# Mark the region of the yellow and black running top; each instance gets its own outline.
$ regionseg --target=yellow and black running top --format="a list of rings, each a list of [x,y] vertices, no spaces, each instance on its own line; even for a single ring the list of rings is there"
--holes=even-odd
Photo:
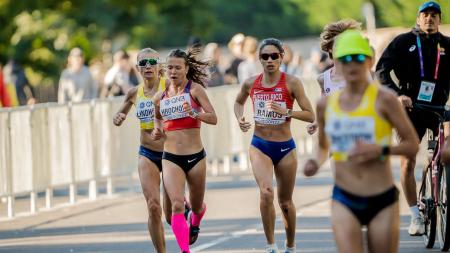
[[[366,89],[360,104],[355,110],[347,112],[340,109],[339,101],[342,91],[338,91],[332,94],[328,98],[328,103],[325,115],[325,131],[330,141],[332,156],[335,161],[347,161],[348,157],[348,153],[353,147],[356,141],[362,141],[368,143],[375,143],[381,145],[390,145],[392,134],[392,128],[391,124],[379,116],[375,109],[375,104],[379,89],[379,85],[372,83]]]
[[[140,84],[138,87],[136,103],[136,113],[137,117],[140,121],[140,128],[143,130],[150,130],[154,128],[154,121],[155,107],[152,98],[145,96],[144,91],[144,84]],[[158,91],[164,91],[166,88],[166,80],[164,77],[160,77]]]

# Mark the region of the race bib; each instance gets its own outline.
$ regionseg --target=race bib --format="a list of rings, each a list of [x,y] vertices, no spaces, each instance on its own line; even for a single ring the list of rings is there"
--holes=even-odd
[[[330,139],[331,147],[331,152],[347,153],[355,144],[358,140],[362,141],[366,143],[375,143],[375,123],[373,118],[369,117],[338,117],[340,118],[331,117],[326,125],[326,132]]]
[[[173,120],[188,117],[189,115],[188,113],[184,112],[183,108],[183,104],[186,102],[190,104],[190,96],[188,93],[184,93],[184,94],[168,98],[165,98],[160,101],[160,113],[164,121],[169,120]]]
[[[433,95],[435,87],[435,83],[426,81],[422,81],[421,84],[421,85],[417,99],[417,100],[422,101],[431,102],[432,100]]]
[[[271,125],[278,125],[284,123],[286,120],[286,116],[275,112],[268,109],[266,105],[267,101],[263,100],[255,99],[254,102],[254,121],[260,124]],[[284,102],[276,101],[282,108],[286,109],[286,103]]]
[[[154,116],[154,112],[155,108],[153,103],[150,99],[146,99],[144,100],[139,100],[136,107],[136,114],[139,120],[143,123],[148,123],[153,121]]]

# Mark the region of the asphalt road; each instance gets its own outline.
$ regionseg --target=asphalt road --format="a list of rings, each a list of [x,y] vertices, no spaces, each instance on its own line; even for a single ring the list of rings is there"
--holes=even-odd
[[[40,253],[81,252],[154,252],[146,226],[147,214],[144,200],[140,193],[139,184],[135,180],[133,192],[116,194],[112,197],[103,197],[97,201],[63,206],[33,215],[20,216],[10,220],[6,219],[0,220],[0,252]],[[226,252],[264,252],[265,240],[259,215],[258,192],[255,182],[249,173],[237,176],[208,177],[206,200],[208,210],[202,223],[200,237],[191,249],[195,252],[221,253]],[[323,169],[319,175],[312,179],[307,179],[298,173],[294,198],[297,210],[297,252],[310,252],[331,253],[336,251],[330,224],[329,197],[332,184],[331,170]],[[421,237],[410,237],[407,233],[409,218],[405,200],[401,198],[401,234],[399,252],[405,253],[428,252],[439,252],[437,248],[430,250],[424,248]],[[165,224],[167,252],[179,252],[175,239],[169,226]],[[278,208],[277,209],[276,239],[279,249],[284,245],[285,236]],[[398,180],[398,165],[394,165],[394,173]]]

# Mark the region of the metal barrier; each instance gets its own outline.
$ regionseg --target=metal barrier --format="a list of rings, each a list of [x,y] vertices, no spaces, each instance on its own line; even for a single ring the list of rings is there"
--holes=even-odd
[[[99,180],[106,181],[106,192],[111,195],[114,191],[113,178],[119,176],[130,176],[136,171],[139,143],[139,125],[132,109],[122,127],[115,127],[112,123],[112,117],[122,104],[123,97],[61,105],[56,103],[40,104],[30,107],[0,109],[0,197],[7,201],[7,217],[15,216],[14,200],[17,195],[30,194],[30,213],[38,211],[36,201],[38,192],[45,192],[45,208],[53,207],[53,188],[58,187],[69,187],[69,203],[77,202],[77,186],[81,183],[89,183],[89,200],[96,200],[98,192],[97,185]],[[233,107],[236,96],[240,88],[239,84],[210,88],[207,92],[218,116],[218,124],[214,126],[203,124],[201,133],[203,142],[208,155],[208,173],[215,175],[248,172],[249,165],[247,152],[252,135],[251,131],[247,133],[241,132],[235,119]],[[292,121],[292,131],[298,147],[299,154],[311,153],[312,149],[312,139],[306,133],[306,124],[298,121]],[[310,100],[314,105],[320,93],[316,82],[306,82],[304,86]],[[252,119],[251,104],[247,102],[244,115],[250,122]]]

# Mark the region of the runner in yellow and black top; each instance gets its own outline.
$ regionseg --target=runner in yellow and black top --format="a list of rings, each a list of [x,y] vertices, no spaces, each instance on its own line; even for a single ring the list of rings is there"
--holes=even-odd
[[[342,90],[338,91],[327,97],[322,97],[317,106],[317,115],[319,126],[319,151],[316,159],[311,159],[305,164],[304,171],[305,175],[312,176],[327,159],[329,148],[334,159],[335,181],[332,197],[332,205],[331,216],[334,235],[339,252],[351,253],[356,252],[364,252],[362,227],[367,225],[368,251],[388,253],[397,252],[399,228],[399,216],[398,191],[394,184],[388,155],[402,155],[408,157],[414,157],[418,150],[418,139],[413,127],[406,114],[394,94],[376,83],[370,83],[367,77],[372,61],[372,51],[367,40],[358,31],[350,30],[341,34],[336,40],[333,55],[338,61],[338,65],[347,84]],[[392,128],[396,129],[402,140],[398,145],[391,145]]]
[[[147,202],[147,207],[149,215],[148,223],[148,227],[154,247],[157,253],[166,252],[163,226],[161,221],[160,188],[160,174],[162,166],[161,163],[164,139],[155,141],[151,139],[151,133],[154,127],[154,120],[155,108],[152,98],[159,91],[164,91],[169,83],[161,74],[161,70],[159,56],[158,52],[150,48],[145,48],[138,53],[137,60],[137,67],[144,80],[143,83],[129,90],[121,107],[114,117],[112,122],[117,126],[121,126],[133,104],[136,108],[136,114],[140,122],[141,133],[140,138],[139,160],[138,167],[141,184],[144,195]],[[170,225],[171,209],[170,201],[164,191],[164,209],[166,219]]]

